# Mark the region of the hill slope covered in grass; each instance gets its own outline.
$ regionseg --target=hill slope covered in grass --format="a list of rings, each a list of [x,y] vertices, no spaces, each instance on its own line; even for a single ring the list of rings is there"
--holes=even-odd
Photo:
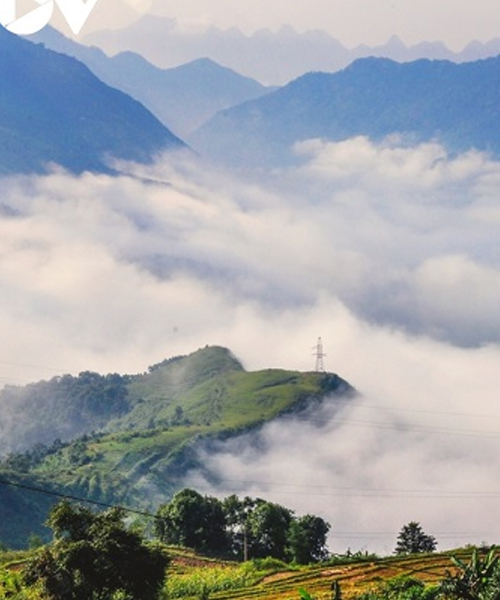
[[[43,427],[46,441],[22,452],[7,455],[0,465],[2,480],[25,477],[34,485],[101,502],[153,509],[182,487],[182,480],[189,469],[201,467],[197,448],[209,441],[228,438],[257,428],[282,415],[313,407],[327,396],[331,402],[342,401],[355,392],[351,386],[336,374],[269,369],[247,373],[241,364],[225,347],[206,347],[188,356],[171,358],[149,368],[147,374],[102,376],[85,373],[74,379],[66,390],[78,390],[76,395],[62,393],[60,386],[67,376],[17,389],[8,389],[11,401],[8,414],[18,414],[17,422],[10,420],[10,433],[14,438]],[[12,547],[20,547],[32,531],[44,533],[39,519],[27,520],[22,511],[8,523],[0,522],[0,540]],[[77,419],[79,414],[85,415],[85,427],[79,428],[77,439],[57,440],[62,426],[61,416]],[[0,507],[9,500],[6,486],[0,486]],[[94,385],[93,392],[85,389],[84,380]],[[19,404],[12,400],[16,393],[23,401]],[[97,423],[100,430],[93,430]]]

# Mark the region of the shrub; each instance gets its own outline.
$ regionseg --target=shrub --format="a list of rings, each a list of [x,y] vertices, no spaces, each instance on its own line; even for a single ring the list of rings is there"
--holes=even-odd
[[[438,586],[430,586],[426,584],[418,579],[406,576],[398,576],[382,583],[377,587],[358,596],[356,600],[435,600],[438,596],[440,591]]]

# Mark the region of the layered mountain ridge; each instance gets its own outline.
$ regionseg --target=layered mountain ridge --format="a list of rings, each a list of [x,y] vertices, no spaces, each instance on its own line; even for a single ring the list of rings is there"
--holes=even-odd
[[[361,44],[354,47],[348,47],[324,30],[318,29],[299,32],[289,25],[284,25],[275,31],[264,27],[248,35],[237,28],[222,29],[213,26],[196,31],[186,31],[178,21],[170,18],[147,14],[129,25],[112,31],[108,28],[88,34],[84,39],[85,43],[97,45],[112,54],[125,50],[134,50],[158,65],[167,66],[184,63],[199,57],[201,47],[204,55],[241,73],[268,84],[283,85],[307,72],[316,71],[337,71],[344,68],[357,59],[371,56],[388,58],[401,62],[425,58],[458,62],[476,60],[497,55],[500,51],[500,41],[499,37],[486,41],[472,41],[459,51],[452,51],[441,41],[424,41],[407,46],[396,34],[380,45]]]
[[[453,154],[473,149],[486,152],[494,156],[500,156],[500,143],[497,133],[500,126],[500,56],[463,64],[423,59],[408,63],[398,63],[388,59],[374,58],[359,59],[342,71],[335,73],[308,73],[269,95],[220,112],[190,137],[190,143],[200,152],[231,166],[253,166],[289,164],[298,161],[292,147],[299,141],[316,138],[329,141],[341,141],[351,137],[366,136],[377,142],[396,133],[411,143],[434,141],[441,143]]]
[[[48,27],[30,38],[42,43],[48,48],[74,57],[86,64],[102,81],[130,95],[142,103],[167,127],[183,138],[192,132],[219,111],[261,96],[273,90],[252,79],[244,76],[207,58],[198,58],[187,63],[172,68],[162,69],[157,67],[138,54],[128,51],[109,57],[100,49],[83,45],[70,40],[54,29]]]
[[[185,144],[171,132],[141,104],[127,95],[103,83],[86,67],[76,59],[54,52],[15,35],[0,26],[0,76],[2,83],[0,90],[0,174],[36,172],[45,172],[53,163],[77,173],[87,170],[99,172],[110,172],[113,159],[147,162],[163,151],[186,148]]]

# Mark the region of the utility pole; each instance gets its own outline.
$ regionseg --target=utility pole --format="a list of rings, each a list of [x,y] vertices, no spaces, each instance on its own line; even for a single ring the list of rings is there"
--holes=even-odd
[[[313,355],[316,357],[315,369],[316,372],[325,372],[324,366],[323,359],[326,355],[323,351],[322,339],[320,336],[315,347],[313,347],[314,351]]]
[[[247,523],[245,519],[244,531],[243,546],[243,557],[244,562],[248,562],[248,538]]]

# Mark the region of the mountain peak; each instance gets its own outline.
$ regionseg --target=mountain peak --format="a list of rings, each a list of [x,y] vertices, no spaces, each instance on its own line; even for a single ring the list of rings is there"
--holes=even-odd
[[[0,90],[0,125],[3,141],[0,151],[0,173],[44,171],[47,164],[56,163],[73,172],[91,171],[104,172],[111,170],[105,156],[147,163],[155,154],[170,149],[186,147],[184,143],[174,135],[142,105],[126,94],[105,84],[77,59],[48,49],[43,44],[37,44],[9,33],[0,26],[0,75],[2,83]]]
[[[396,35],[392,35],[384,46],[387,50],[405,50],[408,48],[407,47],[400,38]]]
[[[472,149],[487,152],[496,157],[500,156],[500,145],[497,134],[500,122],[500,110],[498,100],[498,82],[500,78],[500,57],[456,64],[446,59],[420,59],[403,63],[387,58],[370,57],[357,59],[342,71],[331,73],[309,73],[270,94],[220,113],[191,136],[190,140],[197,152],[209,154],[212,160],[235,166],[290,165],[300,160],[293,151],[294,145],[303,140],[318,138],[335,142],[358,136],[366,136],[375,142],[394,134],[400,134],[416,142],[438,141],[451,153],[466,152]],[[453,100],[453,111],[448,107]]]
[[[186,356],[179,356],[167,359],[149,367],[149,373],[159,372],[164,376],[174,373],[178,376],[180,371],[190,380],[190,384],[196,381],[202,381],[219,374],[230,371],[242,372],[244,369],[241,363],[232,353],[228,348],[217,346],[211,346],[207,345]]]

